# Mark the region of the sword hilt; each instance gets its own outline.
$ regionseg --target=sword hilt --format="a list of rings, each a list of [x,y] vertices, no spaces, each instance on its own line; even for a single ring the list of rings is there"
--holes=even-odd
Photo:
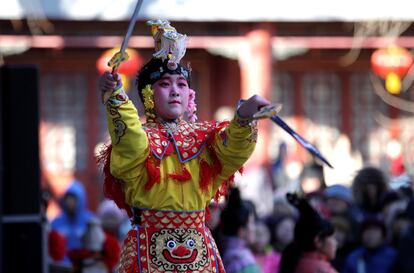
[[[125,52],[120,51],[116,53],[112,57],[108,62],[108,66],[112,68],[112,75],[114,75],[118,69],[122,62],[123,62],[129,59],[129,55]]]

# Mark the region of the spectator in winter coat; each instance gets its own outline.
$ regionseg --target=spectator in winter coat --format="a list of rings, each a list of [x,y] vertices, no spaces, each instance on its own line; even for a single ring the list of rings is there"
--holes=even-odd
[[[368,218],[361,224],[361,236],[362,246],[351,252],[347,259],[342,273],[359,273],[364,272],[368,273],[372,272],[379,273],[390,273],[394,265],[397,252],[386,243],[386,231],[385,224],[380,220],[376,218]]]

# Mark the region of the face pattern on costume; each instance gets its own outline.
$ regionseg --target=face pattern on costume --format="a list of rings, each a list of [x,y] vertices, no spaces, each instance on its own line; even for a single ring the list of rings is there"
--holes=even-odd
[[[122,251],[119,267],[117,272],[122,273],[135,273],[137,272],[146,273],[224,273],[225,271],[216,245],[213,239],[210,231],[205,225],[204,219],[205,215],[205,211],[182,212],[168,211],[143,210],[140,214],[140,224],[138,225],[127,234]]]
[[[204,236],[198,231],[194,229],[164,229],[159,232],[152,233],[151,239],[150,255],[152,264],[157,266],[158,270],[185,272],[189,270],[194,271],[199,271],[205,267],[208,263],[208,253],[204,238]]]

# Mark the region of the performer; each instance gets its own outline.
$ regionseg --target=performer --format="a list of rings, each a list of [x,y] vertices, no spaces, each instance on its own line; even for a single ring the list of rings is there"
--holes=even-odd
[[[115,200],[119,207],[126,209],[133,220],[133,226],[124,242],[118,272],[225,272],[215,243],[205,223],[205,209],[215,195],[223,193],[227,183],[231,180],[235,172],[239,170],[254,150],[257,132],[252,116],[262,107],[269,105],[269,101],[256,95],[244,101],[240,101],[233,120],[229,122],[206,121],[196,122],[195,92],[190,88],[190,79],[191,69],[180,64],[181,59],[185,53],[186,36],[179,33],[165,20],[148,21],[152,28],[156,51],[152,58],[139,72],[137,78],[138,93],[145,108],[146,124],[141,124],[135,107],[123,90],[119,75],[106,72],[100,78],[99,84],[106,107],[111,144],[103,156],[106,160],[104,170],[106,175],[104,189],[106,196]]]

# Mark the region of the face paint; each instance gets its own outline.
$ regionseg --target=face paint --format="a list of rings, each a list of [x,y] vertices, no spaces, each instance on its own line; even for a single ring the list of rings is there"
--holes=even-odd
[[[155,111],[159,117],[165,120],[173,120],[181,117],[187,109],[189,97],[189,87],[186,79],[182,75],[176,74],[172,74],[166,73],[165,75],[153,84],[154,96]]]

